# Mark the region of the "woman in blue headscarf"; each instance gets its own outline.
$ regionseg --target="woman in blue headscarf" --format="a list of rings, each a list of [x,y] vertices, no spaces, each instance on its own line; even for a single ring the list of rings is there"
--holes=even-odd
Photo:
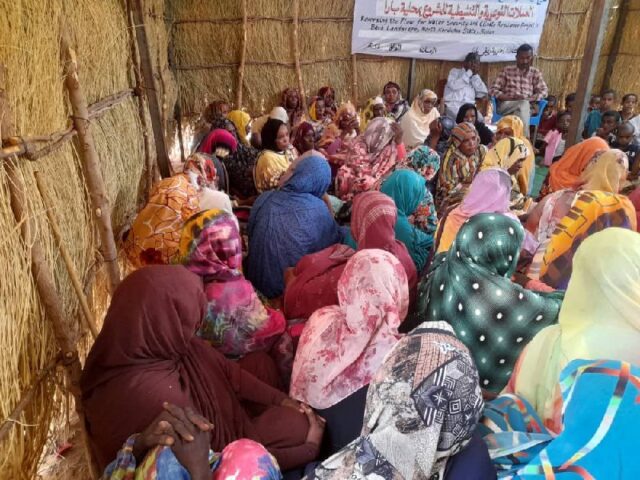
[[[284,290],[284,273],[287,268],[294,267],[303,256],[319,251],[341,241],[343,236],[339,227],[322,199],[331,182],[331,171],[326,159],[319,155],[312,155],[299,161],[290,176],[279,190],[266,192],[259,196],[252,209],[248,224],[249,250],[247,277],[262,294],[271,299],[281,296]]]
[[[400,169],[391,174],[382,184],[380,191],[393,199],[397,207],[398,215],[396,226],[396,238],[405,244],[416,266],[417,271],[421,272],[426,265],[433,242],[433,237],[412,224],[409,219],[416,211],[425,198],[427,191],[424,177],[412,170]]]

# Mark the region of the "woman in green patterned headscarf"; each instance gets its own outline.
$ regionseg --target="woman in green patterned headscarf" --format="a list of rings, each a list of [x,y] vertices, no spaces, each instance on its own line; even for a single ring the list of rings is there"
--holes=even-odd
[[[517,220],[503,215],[487,213],[474,216],[461,227],[453,244],[448,252],[439,255],[434,259],[428,275],[420,284],[417,313],[421,321],[445,321],[451,324],[459,338],[470,350],[479,370],[481,387],[492,392],[499,393],[509,380],[513,368],[520,352],[532,337],[544,327],[556,323],[564,292],[540,293],[528,290],[513,282],[511,278],[516,269],[520,250],[524,237],[524,229]]]

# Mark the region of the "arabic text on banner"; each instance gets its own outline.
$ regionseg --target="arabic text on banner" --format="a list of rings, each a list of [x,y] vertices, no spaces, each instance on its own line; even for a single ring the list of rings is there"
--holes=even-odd
[[[481,1],[383,0],[356,0],[352,38],[352,53],[444,60],[462,60],[469,52],[474,51],[480,54],[483,62],[513,61],[518,46],[527,42],[537,49],[542,31],[549,0],[485,0]]]

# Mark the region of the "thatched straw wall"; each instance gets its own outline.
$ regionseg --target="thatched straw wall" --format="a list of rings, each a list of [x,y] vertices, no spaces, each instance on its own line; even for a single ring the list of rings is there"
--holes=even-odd
[[[24,137],[45,136],[65,130],[70,124],[70,106],[64,86],[64,68],[61,49],[61,32],[66,29],[77,54],[80,82],[90,104],[111,95],[135,87],[132,71],[131,28],[123,1],[83,0],[0,0],[0,61],[6,69],[4,85],[8,106],[8,123],[13,123],[13,133]],[[54,210],[63,238],[91,301],[91,307],[98,316],[104,311],[106,287],[98,253],[99,241],[75,141],[68,141],[54,153],[31,162],[22,157],[16,159],[20,176],[27,187],[28,215],[35,220],[37,239],[43,246],[47,262],[54,274],[57,291],[70,328],[68,333],[74,341],[83,343],[87,336],[80,324],[78,301],[47,222],[44,209]],[[25,245],[9,205],[9,189],[7,171],[0,160],[0,264],[3,270],[0,288],[0,421],[4,422],[43,371],[54,362],[58,350],[49,319],[45,317],[33,280],[30,259],[30,245]],[[119,231],[136,209],[140,196],[144,165],[143,132],[136,99],[131,96],[91,122],[111,208],[114,233]],[[59,389],[61,378],[59,367],[36,384],[32,399],[0,443],[0,479],[32,478],[50,432],[51,419],[55,414],[64,419],[73,408],[64,389]],[[44,174],[46,188],[53,198],[52,204],[45,205],[35,185],[33,172],[37,169]],[[151,35],[157,40],[165,37],[163,2],[158,0],[160,24]],[[158,48],[157,58],[163,58],[166,69],[166,42]],[[55,438],[48,447],[55,449]],[[173,105],[170,97],[165,103]]]
[[[209,100],[221,98],[233,102],[236,97],[243,32],[243,2],[239,0],[184,0],[173,4],[166,12],[170,27],[171,63],[178,82],[180,103],[184,116],[198,115]],[[247,45],[243,87],[243,107],[254,115],[270,108],[278,101],[278,92],[289,86],[298,86],[295,64],[294,25],[295,0],[252,0],[247,2]],[[353,0],[328,0],[323,2],[299,2],[299,46],[302,78],[307,95],[312,94],[322,85],[329,84],[336,89],[338,100],[351,99],[353,78],[350,52]],[[591,0],[551,0],[536,63],[543,70],[552,94],[563,95],[575,90],[590,16]],[[379,92],[386,81],[393,79],[406,89],[408,81],[409,60],[358,56],[357,63],[358,103],[362,104],[369,97]],[[638,34],[640,11],[632,11],[625,27],[625,33],[612,77],[612,86],[622,91],[637,90],[635,70],[640,67],[622,68],[633,56],[640,54],[635,38]],[[435,88],[438,80],[446,78],[448,71],[456,63],[437,61],[417,61],[415,91],[422,87]],[[614,0],[606,41],[603,47],[596,82],[597,90],[604,84],[604,74],[621,0]],[[491,82],[504,64],[496,63],[483,66],[483,76]],[[632,5],[640,5],[639,0],[632,0]]]

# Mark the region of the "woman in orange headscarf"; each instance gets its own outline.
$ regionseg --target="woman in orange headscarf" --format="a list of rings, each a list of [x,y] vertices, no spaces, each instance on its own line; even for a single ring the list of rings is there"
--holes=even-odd
[[[601,150],[608,150],[609,146],[606,141],[598,137],[592,137],[569,148],[565,153],[561,159],[550,167],[549,178],[548,193],[557,191],[563,189],[575,189],[579,187],[581,183],[580,177],[584,169],[597,152]]]

